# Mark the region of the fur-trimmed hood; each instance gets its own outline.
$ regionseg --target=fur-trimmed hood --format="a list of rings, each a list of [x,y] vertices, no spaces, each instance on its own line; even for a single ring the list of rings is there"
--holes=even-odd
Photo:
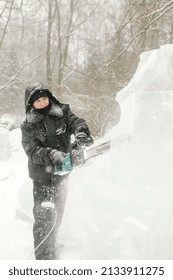
[[[35,123],[41,121],[44,117],[43,115],[38,112],[38,110],[34,109],[34,108],[30,103],[31,96],[32,98],[36,92],[41,91],[45,91],[48,93],[51,104],[52,102],[51,108],[48,114],[48,115],[52,115],[56,116],[60,118],[63,116],[63,112],[61,108],[60,102],[56,99],[45,85],[41,83],[36,83],[29,86],[27,87],[25,91],[25,105],[26,115],[26,119],[28,123]]]
[[[33,84],[27,87],[25,91],[25,107],[26,111],[28,110],[31,105],[30,106],[30,101],[31,97],[33,97],[36,92],[41,91],[46,91],[48,94],[50,98],[54,98],[56,99],[45,85],[41,83],[36,83],[34,84]]]

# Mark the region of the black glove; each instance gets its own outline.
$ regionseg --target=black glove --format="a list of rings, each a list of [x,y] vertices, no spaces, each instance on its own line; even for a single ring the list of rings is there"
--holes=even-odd
[[[55,149],[51,150],[50,154],[50,158],[53,164],[56,165],[61,165],[61,164],[63,160],[66,156],[67,155],[63,152],[59,151]]]
[[[76,142],[78,147],[87,146],[89,146],[94,143],[93,138],[89,135],[88,135],[84,132],[78,132],[75,136],[75,140]]]

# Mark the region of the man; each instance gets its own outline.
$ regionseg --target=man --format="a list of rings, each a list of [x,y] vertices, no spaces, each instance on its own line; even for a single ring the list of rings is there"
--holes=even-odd
[[[28,163],[29,175],[33,182],[33,187],[34,209],[33,207],[34,220],[33,231],[35,254],[36,259],[41,260],[47,260],[56,259],[56,252],[55,247],[57,234],[63,215],[67,191],[67,183],[68,175],[54,175],[54,167],[56,166],[60,167],[65,155],[71,151],[71,142],[70,144],[71,135],[74,135],[77,145],[89,145],[93,143],[93,141],[88,127],[84,119],[78,117],[70,111],[69,105],[60,103],[52,94],[44,84],[39,83],[26,87],[25,96],[26,119],[21,127],[22,135],[22,144],[28,158]]]

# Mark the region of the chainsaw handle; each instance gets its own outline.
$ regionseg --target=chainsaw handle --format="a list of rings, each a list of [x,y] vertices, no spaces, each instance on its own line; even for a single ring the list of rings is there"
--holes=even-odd
[[[67,153],[63,160],[62,161],[60,166],[55,165],[54,168],[54,175],[63,175],[68,173],[71,172],[73,167],[72,166],[71,156],[70,153]]]

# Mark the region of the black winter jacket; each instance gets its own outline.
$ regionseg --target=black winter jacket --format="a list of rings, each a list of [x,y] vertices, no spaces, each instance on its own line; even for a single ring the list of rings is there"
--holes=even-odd
[[[37,181],[44,180],[49,180],[51,177],[53,165],[50,159],[49,154],[52,149],[56,149],[66,153],[71,151],[71,147],[70,143],[71,135],[82,131],[89,135],[90,135],[89,129],[84,119],[78,117],[70,111],[69,105],[60,103],[43,84],[36,84],[26,89],[25,95],[26,115],[26,119],[23,123],[21,127],[22,135],[22,144],[25,151],[28,157],[28,164],[29,174],[30,178]],[[45,116],[41,114],[29,104],[30,98],[39,90],[45,90],[49,92],[50,99],[52,104],[49,113]]]

